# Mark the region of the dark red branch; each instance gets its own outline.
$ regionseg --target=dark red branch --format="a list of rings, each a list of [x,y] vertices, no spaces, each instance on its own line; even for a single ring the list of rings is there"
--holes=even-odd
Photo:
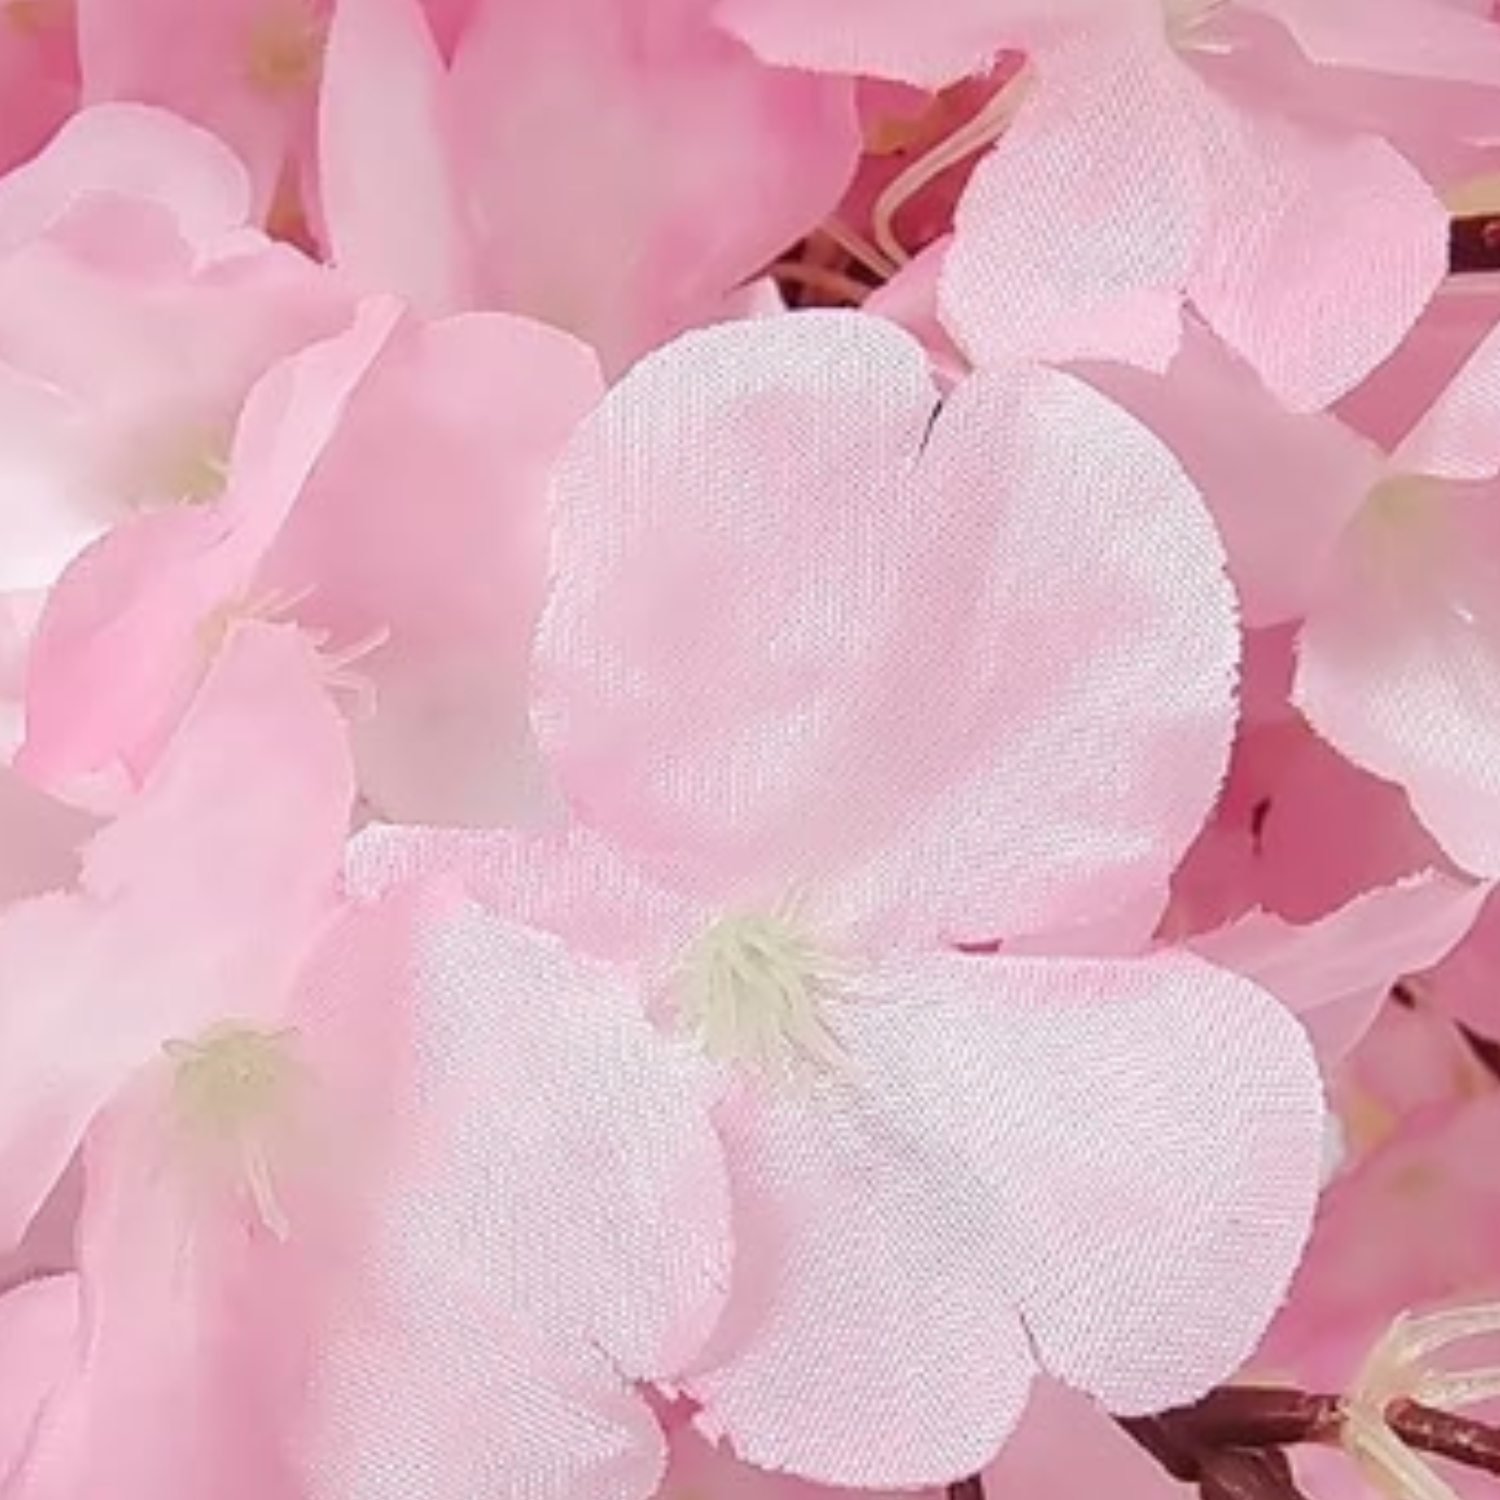
[[[1500,1428],[1427,1407],[1411,1400],[1398,1400],[1386,1409],[1386,1420],[1399,1437],[1411,1448],[1445,1458],[1470,1468],[1500,1476]]]
[[[977,1476],[949,1486],[947,1493],[949,1500],[985,1500],[982,1482]]]
[[[1449,265],[1454,274],[1466,274],[1500,271],[1500,214],[1468,216],[1451,220],[1450,228]]]

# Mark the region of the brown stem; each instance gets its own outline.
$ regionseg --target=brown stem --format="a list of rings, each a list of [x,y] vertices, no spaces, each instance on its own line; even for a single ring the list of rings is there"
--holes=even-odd
[[[1386,1422],[1409,1447],[1454,1461],[1469,1468],[1500,1475],[1500,1428],[1426,1407],[1414,1401],[1403,1399],[1392,1403],[1386,1410]]]
[[[983,1485],[981,1480],[977,1476],[949,1486],[947,1493],[949,1500],[985,1500]]]
[[[1227,1450],[1205,1456],[1199,1487],[1201,1500],[1309,1500],[1294,1480],[1289,1461],[1280,1451],[1259,1451]]]
[[[1455,218],[1450,223],[1449,265],[1453,274],[1480,273],[1500,270],[1500,215],[1485,214]]]

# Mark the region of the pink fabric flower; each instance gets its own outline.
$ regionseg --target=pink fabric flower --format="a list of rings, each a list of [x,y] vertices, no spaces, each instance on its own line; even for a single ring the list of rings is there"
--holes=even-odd
[[[607,367],[617,370],[683,328],[723,315],[726,298],[833,209],[854,168],[858,139],[851,86],[768,69],[709,22],[705,0],[651,0],[624,9],[612,0],[572,0],[538,7],[527,0],[480,0],[447,66],[415,0],[344,0],[331,31],[320,123],[323,190],[332,254],[365,288],[399,290],[432,314],[479,306],[523,313],[570,330],[596,347]]]
[[[252,391],[239,422],[221,499],[127,520],[79,559],[53,593],[35,639],[27,697],[27,738],[19,762],[35,778],[57,785],[122,768],[134,779],[147,770],[212,656],[224,621],[241,614],[295,619],[316,633],[335,666],[358,659],[349,685],[371,696],[356,733],[362,789],[386,817],[488,822],[530,807],[536,791],[522,701],[527,640],[540,600],[546,553],[541,502],[556,451],[600,389],[590,352],[563,334],[504,315],[467,315],[424,327],[385,302],[371,302],[351,330],[273,367]]]
[[[1446,271],[1446,216],[1429,186],[1387,143],[1373,136],[1308,127],[1278,113],[1276,96],[1249,106],[1204,84],[1158,16],[1041,46],[1034,55],[1035,85],[1014,123],[976,171],[958,211],[939,298],[945,324],[966,352],[981,365],[1020,355],[1052,359],[1109,358],[1161,369],[1180,345],[1183,309],[1189,306],[1247,361],[1286,405],[1315,410],[1345,393],[1392,352],[1410,328]]]
[[[965,956],[952,940],[1084,933],[1103,921],[1154,922],[1163,881],[1215,792],[1229,724],[1235,628],[1213,534],[1181,473],[1147,433],[1071,378],[1036,370],[977,376],[941,403],[914,344],[871,318],[810,314],[693,335],[637,367],[578,432],[559,477],[554,591],[538,641],[538,711],[544,746],[581,826],[542,838],[367,831],[356,848],[352,878],[367,892],[433,869],[458,870],[491,915],[472,911],[430,929],[418,993],[435,1067],[465,1066],[494,1099],[517,1068],[559,1102],[626,1085],[642,1096],[613,1111],[619,1153],[642,1154],[657,1129],[685,1144],[710,1120],[728,1169],[737,1255],[727,1300],[706,1352],[692,1355],[698,1320],[653,1335],[622,1367],[650,1367],[703,1405],[699,1423],[753,1465],[847,1486],[941,1483],[982,1467],[1016,1424],[1038,1366],[1127,1410],[1188,1397],[1244,1358],[1281,1290],[1307,1222],[1321,1153],[1319,1090],[1299,1028],[1251,985],[1184,957],[1110,960]],[[442,1316],[464,1252],[451,1235],[433,1252],[399,1197],[389,1210],[406,1306]],[[533,1099],[518,1183],[563,1181],[567,1122],[540,1125]],[[499,1122],[482,1137],[430,1147],[483,1200],[484,1164],[517,1151]],[[531,1235],[585,1226],[568,1256],[586,1282],[599,1204],[568,1214],[535,1204]],[[450,1401],[445,1368],[403,1386],[417,1406]],[[571,1294],[551,1322],[598,1326],[586,1292]],[[674,1081],[706,1069],[712,1107]]]

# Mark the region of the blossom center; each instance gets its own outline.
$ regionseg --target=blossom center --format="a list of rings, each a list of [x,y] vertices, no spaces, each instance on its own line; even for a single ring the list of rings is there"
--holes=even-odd
[[[713,1059],[778,1073],[836,1065],[842,1053],[827,1021],[826,1003],[836,991],[840,968],[797,921],[783,913],[730,915],[713,922],[687,949],[679,969],[676,993],[678,1018]]]
[[[217,1025],[192,1040],[168,1040],[163,1049],[173,1065],[172,1105],[181,1142],[217,1166],[227,1166],[249,1196],[260,1221],[279,1240],[288,1237],[288,1218],[277,1194],[272,1171],[273,1146],[294,1105],[300,1072],[290,1031],[268,1031],[237,1023]]]
[[[1223,5],[1223,0],[1162,0],[1168,36],[1177,44],[1182,45],[1191,42],[1194,32],[1208,20]]]
[[[247,40],[246,75],[251,85],[263,93],[278,97],[312,90],[319,80],[326,37],[324,25],[304,0],[280,0],[253,22]]]

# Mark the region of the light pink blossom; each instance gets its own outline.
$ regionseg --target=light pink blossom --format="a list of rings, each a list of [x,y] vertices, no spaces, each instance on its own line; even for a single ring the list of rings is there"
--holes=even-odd
[[[538,644],[538,716],[545,750],[581,826],[539,838],[367,831],[355,848],[354,881],[370,892],[431,869],[459,871],[488,911],[433,926],[419,992],[440,1064],[544,1076],[559,1045],[578,1059],[563,1098],[627,1078],[650,1099],[615,1112],[620,1151],[641,1152],[640,1121],[666,1108],[684,1142],[710,1117],[728,1168],[737,1260],[708,1350],[661,1374],[703,1406],[698,1422],[752,1464],[830,1483],[897,1486],[948,1481],[985,1464],[1017,1422],[1038,1367],[1131,1411],[1184,1398],[1247,1354],[1295,1256],[1319,1169],[1320,1094],[1299,1028],[1251,985],[1184,957],[1123,960],[967,956],[953,940],[1083,935],[1154,920],[1169,870],[1217,788],[1229,723],[1235,628],[1215,540],[1184,477],[1150,436],[1075,380],[1038,370],[976,376],[942,403],[911,341],[871,318],[812,314],[698,334],[641,363],[578,432],[559,475],[555,583]],[[569,1035],[604,1037],[636,1016],[628,1066],[590,1072],[603,1043],[560,1040],[558,1005]],[[661,1083],[706,1060],[716,1103],[666,1105]],[[488,1135],[444,1157],[458,1177],[515,1148]],[[407,1304],[435,1295],[424,1258],[407,1249]],[[444,1040],[442,1017],[474,1011],[483,995],[488,1019]],[[539,1235],[574,1222],[537,1204]],[[537,1147],[523,1182],[556,1162]]]
[[[331,31],[320,126],[323,191],[333,257],[369,290],[399,290],[433,313],[481,306],[526,314],[571,330],[598,349],[607,367],[616,370],[681,329],[722,315],[726,298],[831,210],[852,173],[859,141],[850,86],[767,68],[709,21],[705,0],[652,0],[624,9],[610,0],[574,0],[543,6],[509,0],[480,0],[448,65],[434,43],[416,0],[344,0]]]

